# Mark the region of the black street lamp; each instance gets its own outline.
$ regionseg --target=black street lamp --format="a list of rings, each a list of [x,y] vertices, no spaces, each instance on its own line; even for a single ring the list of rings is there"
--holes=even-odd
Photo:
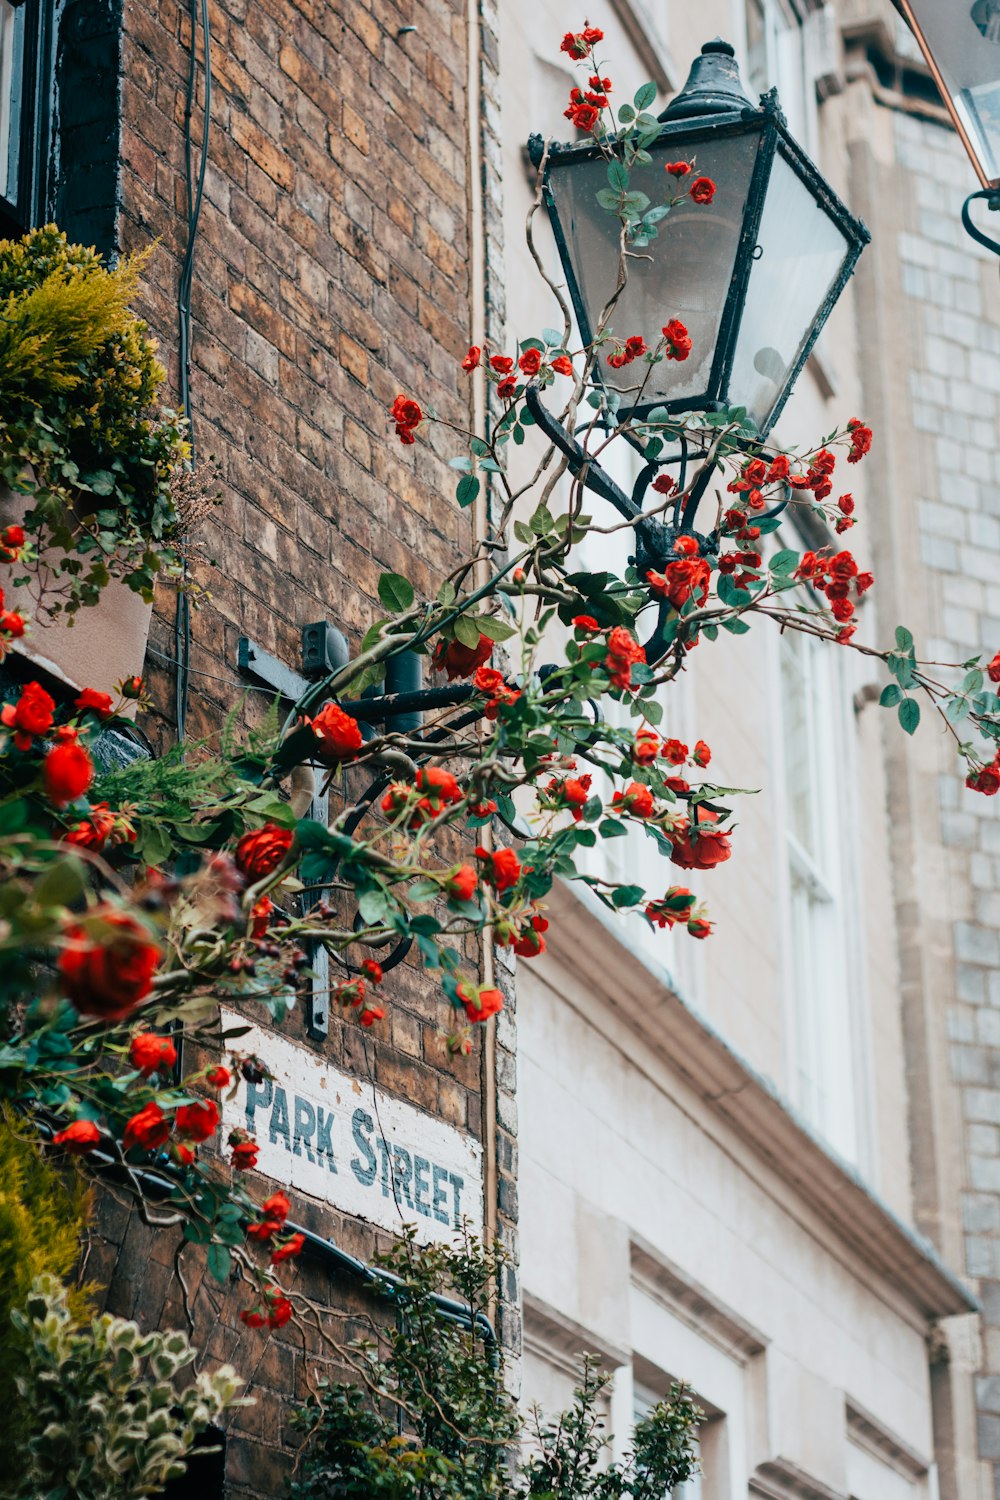
[[[967,197],[962,212],[963,224],[972,237],[987,248],[1000,255],[1000,244],[979,230],[970,219],[969,204],[984,199],[991,210],[1000,209],[1000,0],[894,0],[917,40],[983,188]]]
[[[660,220],[654,238],[640,240],[641,256],[629,260],[629,278],[612,314],[617,334],[641,334],[652,347],[665,320],[676,317],[687,326],[694,347],[684,364],[663,361],[653,367],[637,399],[634,372],[598,366],[604,388],[619,393],[618,418],[641,417],[657,406],[673,413],[746,407],[748,428],[761,440],[766,438],[870,236],[864,224],[853,217],[789,133],[774,90],[754,105],[744,92],[732,46],[718,38],[703,47],[684,88],[659,117],[659,132],[647,149],[647,160],[631,168],[629,188],[656,204],[666,197],[664,165],[677,159],[695,162],[695,170],[711,179],[717,190],[708,204],[685,199]],[[548,145],[533,135],[528,148],[536,167],[545,161],[543,191],[582,339],[589,345],[618,272],[620,220],[597,199],[608,190],[608,161],[596,144]]]

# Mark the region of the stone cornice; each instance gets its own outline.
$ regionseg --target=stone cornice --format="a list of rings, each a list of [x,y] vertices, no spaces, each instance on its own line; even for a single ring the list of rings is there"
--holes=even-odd
[[[792,1112],[771,1081],[761,1075],[681,998],[667,971],[641,956],[628,944],[618,920],[587,892],[558,881],[547,900],[552,918],[548,955],[537,961],[537,972],[570,1001],[566,980],[597,999],[614,1016],[616,1028],[641,1038],[657,1057],[682,1078],[713,1114],[807,1206],[832,1236],[927,1320],[978,1310],[976,1298],[940,1259],[932,1245],[890,1210],[850,1165],[840,1159]]]

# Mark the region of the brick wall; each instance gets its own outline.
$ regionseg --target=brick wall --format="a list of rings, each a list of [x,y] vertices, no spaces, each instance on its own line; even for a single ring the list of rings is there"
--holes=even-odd
[[[237,670],[237,641],[244,634],[295,668],[302,624],[327,617],[356,643],[378,613],[376,581],[388,569],[431,591],[471,546],[472,519],[454,506],[447,442],[435,432],[406,449],[393,438],[385,410],[399,390],[411,391],[451,422],[469,424],[470,385],[457,366],[471,336],[472,271],[470,233],[467,0],[365,0],[228,0],[210,4],[213,90],[209,160],[193,291],[193,410],[198,453],[216,463],[222,501],[203,531],[193,576],[210,592],[192,616],[189,738],[213,735],[244,689]],[[144,290],[145,307],[177,391],[176,284],[186,239],[183,124],[191,35],[187,6],[173,0],[131,0],[124,9],[121,241],[125,250],[160,241]],[[434,983],[408,963],[387,978],[389,1017],[377,1035],[333,1019],[322,1051],[334,1063],[479,1136],[496,1120],[496,1199],[486,1210],[515,1258],[514,1013],[505,1016],[493,1059],[447,1059],[438,1030],[443,1002]],[[189,1252],[183,1262],[199,1347],[248,1375],[258,1403],[236,1417],[228,1457],[229,1495],[276,1495],[290,1464],[287,1399],[304,1397],[314,1347],[292,1328],[267,1340],[238,1322],[247,1291],[208,1283]],[[185,1313],[171,1240],[107,1197],[88,1269],[111,1284],[108,1306],[148,1325],[184,1326]],[[495,7],[487,0],[479,13],[482,176],[488,207],[484,254],[490,327],[501,318]],[[158,709],[150,730],[161,745],[173,740],[173,598],[164,589],[153,621],[148,672]],[[295,1274],[339,1340],[359,1330],[355,1315],[372,1309],[365,1295],[305,1258]],[[292,1214],[366,1261],[379,1240],[372,1228],[300,1199]],[[499,1308],[501,1335],[513,1350],[518,1342],[514,1265]],[[251,692],[245,715],[258,719],[269,699]],[[291,1018],[287,1033],[305,1043],[302,1019]],[[205,88],[200,80],[194,126],[199,134]]]

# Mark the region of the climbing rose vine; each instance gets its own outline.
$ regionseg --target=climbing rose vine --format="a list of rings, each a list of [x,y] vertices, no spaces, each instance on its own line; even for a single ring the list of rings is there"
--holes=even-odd
[[[706,207],[722,192],[690,159],[668,163],[659,204],[629,190],[628,175],[658,125],[645,111],[656,91],[648,84],[613,117],[613,80],[596,51],[602,31],[586,26],[561,44],[587,75],[566,112],[608,161],[610,185],[597,198],[620,225],[620,280],[588,347],[579,347],[561,288],[549,283],[562,323],[502,349],[484,338],[455,355],[455,379],[484,382],[490,416],[477,432],[441,422],[422,391],[400,391],[386,414],[387,443],[447,445],[462,508],[490,489],[492,524],[474,552],[426,597],[403,575],[383,574],[369,626],[348,663],[312,685],[283,718],[275,710],[243,742],[202,743],[122,767],[107,756],[107,736],[148,705],[142,680],[61,697],[30,677],[0,712],[0,864],[3,874],[0,982],[6,1024],[0,1048],[0,1095],[35,1122],[54,1150],[125,1167],[125,1181],[142,1193],[141,1167],[154,1161],[171,1176],[171,1205],[221,1281],[238,1268],[251,1286],[243,1321],[264,1331],[297,1316],[278,1269],[304,1247],[280,1192],[259,1205],[245,1184],[258,1150],[248,1131],[221,1132],[221,1103],[239,1084],[266,1078],[267,1061],[248,1054],[221,1015],[263,1003],[277,1025],[318,979],[317,953],[329,954],[331,1006],[377,1038],[385,1034],[397,962],[422,964],[441,992],[441,1049],[462,1055],[503,1007],[503,994],[472,962],[473,939],[536,963],[549,941],[548,896],[556,880],[576,881],[610,909],[701,940],[722,936],[704,903],[715,867],[741,855],[734,789],[717,783],[711,746],[679,740],[668,687],[688,669],[693,649],[758,626],[798,631],[883,662],[889,676],[881,700],[912,735],[925,704],[955,743],[973,792],[1000,791],[1000,654],[947,667],[923,663],[905,627],[887,650],[858,641],[858,621],[875,579],[842,540],[859,519],[843,474],[869,454],[874,434],[858,416],[814,446],[793,450],[759,442],[742,409],[677,417],[660,408],[624,421],[604,375],[628,367],[639,391],[654,365],[687,360],[694,342],[668,300],[652,329],[616,328],[614,312],[634,254],[668,233],[675,206]],[[640,448],[646,461],[641,559],[619,571],[585,566],[583,543],[623,528],[586,510],[586,488],[542,437],[528,405],[529,393],[547,394],[595,467],[612,441]],[[401,729],[377,711],[388,663],[402,652],[419,654],[438,695],[421,728]],[[662,853],[662,877],[652,889],[609,877],[589,851],[632,830]],[[716,499],[712,531],[695,533],[687,502],[705,478]],[[796,511],[828,540],[807,550],[797,544]],[[681,438],[699,460],[672,474],[664,462]],[[0,612],[0,642],[19,639],[26,619]],[[329,794],[328,822],[307,816],[317,794]],[[0,539],[11,564],[24,539],[8,530]]]

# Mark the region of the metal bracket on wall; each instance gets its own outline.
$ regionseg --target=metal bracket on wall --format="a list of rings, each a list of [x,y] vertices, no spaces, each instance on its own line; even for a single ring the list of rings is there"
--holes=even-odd
[[[296,702],[314,682],[345,665],[350,657],[346,638],[326,620],[304,626],[302,631],[301,670],[297,671],[246,637],[240,637],[238,645],[238,667],[242,674],[271,689],[290,704]],[[306,1020],[307,1033],[313,1040],[324,1040],[329,1032],[330,964],[328,950],[321,944],[311,943],[309,947],[312,975]],[[326,826],[328,819],[328,800],[325,796],[313,798],[307,816]],[[308,905],[316,905],[326,892],[318,890],[309,894]]]

